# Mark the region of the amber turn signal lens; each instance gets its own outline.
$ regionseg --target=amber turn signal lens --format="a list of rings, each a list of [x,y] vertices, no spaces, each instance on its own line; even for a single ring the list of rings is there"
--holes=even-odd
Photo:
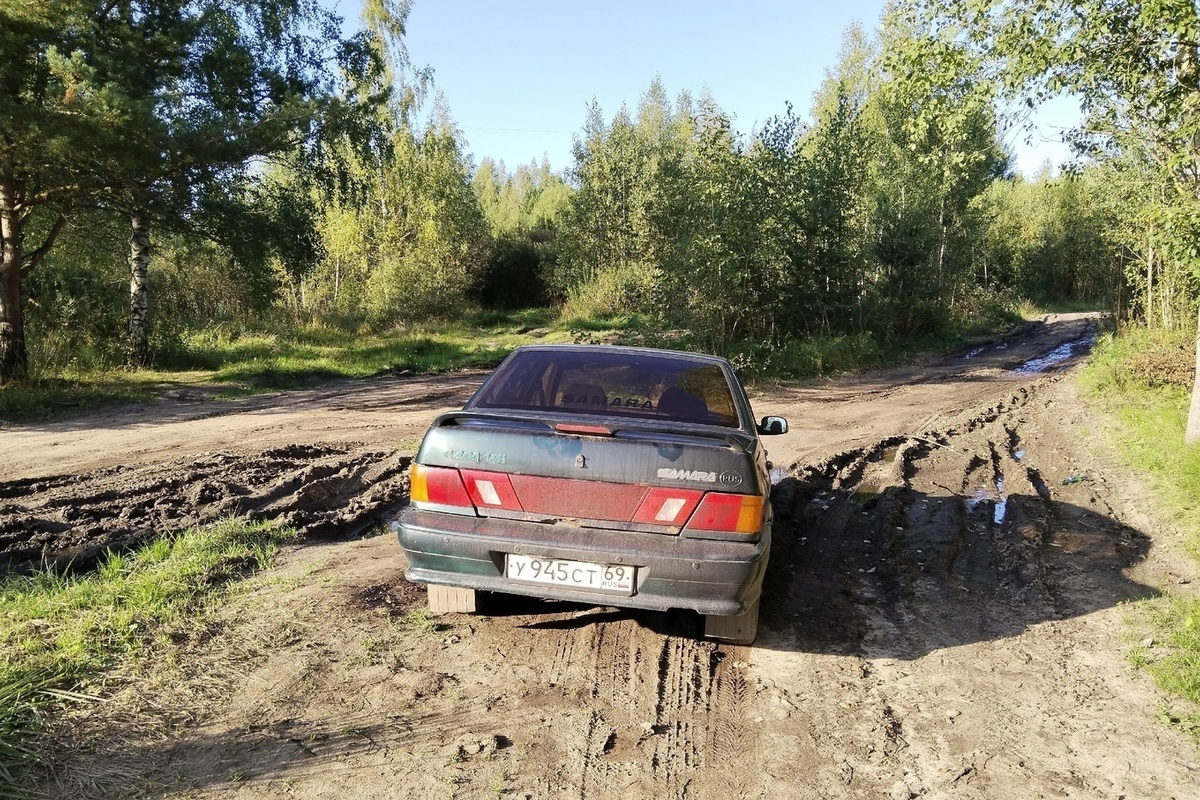
[[[409,486],[410,502],[418,503],[423,502],[428,502],[428,486],[425,468],[415,462],[411,465],[409,477]]]
[[[434,467],[413,463],[410,470],[410,502],[416,505],[425,504],[473,509],[474,506],[464,486],[458,470],[452,468]]]

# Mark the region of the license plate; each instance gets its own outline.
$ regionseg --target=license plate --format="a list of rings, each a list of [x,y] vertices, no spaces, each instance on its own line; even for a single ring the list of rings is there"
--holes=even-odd
[[[611,592],[632,595],[636,568],[624,565],[598,564],[566,560],[538,558],[514,554],[507,554],[505,576],[512,580]]]

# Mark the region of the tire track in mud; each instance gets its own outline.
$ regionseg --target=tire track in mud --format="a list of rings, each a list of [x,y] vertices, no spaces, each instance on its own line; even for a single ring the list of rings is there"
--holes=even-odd
[[[0,482],[0,571],[18,571],[43,564],[88,568],[108,550],[124,550],[150,540],[227,517],[258,521],[271,520],[296,528],[302,537],[315,538],[355,534],[381,521],[383,515],[406,499],[408,455],[371,449],[352,444],[289,445],[263,451],[218,451],[140,467],[118,466],[80,474]]]
[[[983,778],[995,741],[1017,740],[1043,710],[1019,708],[978,725],[974,750],[944,731],[971,710],[971,698],[986,697],[993,708],[1003,709],[1005,700],[983,674],[961,685],[942,686],[936,670],[913,679],[911,665],[932,660],[951,664],[985,642],[1016,650],[1022,665],[1032,663],[1021,642],[1023,633],[1148,593],[1121,573],[1145,554],[1149,539],[1124,523],[1104,498],[1103,475],[1077,476],[1078,465],[1056,449],[1058,431],[1029,421],[1053,402],[1055,377],[1048,377],[918,435],[897,435],[796,469],[774,498],[779,516],[766,596],[774,598],[763,621],[793,649],[852,656],[860,669],[837,692],[855,711],[850,720],[824,719],[826,728],[844,727],[825,747],[843,753],[844,767],[834,776],[845,791],[825,787],[823,797],[916,796],[928,793],[985,798],[1008,790]],[[1055,774],[1062,768],[1035,745],[1003,767],[1027,774]],[[1069,644],[1043,646],[1055,663],[1072,658]],[[945,708],[930,710],[928,689],[931,683],[947,698]],[[1064,786],[1098,789],[1063,774]],[[1085,678],[1070,676],[1085,692],[1097,690]],[[1054,671],[1070,674],[1065,664]]]
[[[657,701],[655,705],[654,730],[664,730],[663,734],[654,737],[651,758],[651,777],[665,789],[664,797],[685,798],[695,778],[695,771],[704,761],[704,750],[714,718],[727,717],[732,709],[719,706],[713,708],[711,703],[714,684],[716,646],[711,643],[683,637],[671,637],[662,641],[658,662]]]
[[[776,537],[781,560],[809,574],[835,570],[853,579],[840,588],[849,601],[847,629],[867,640],[890,628],[898,635],[912,636],[895,623],[922,606],[923,612],[960,615],[969,608],[979,629],[969,637],[965,625],[948,618],[932,628],[932,641],[910,641],[915,653],[956,643],[958,639],[1012,633],[1022,624],[1081,612],[1061,586],[1060,576],[1075,567],[1057,551],[1086,556],[1089,573],[1101,565],[1120,570],[1146,550],[1145,538],[1117,519],[1111,507],[1096,494],[1083,507],[1056,500],[1047,483],[1072,481],[1063,466],[1022,443],[1020,412],[1036,394],[1036,387],[1022,387],[1003,402],[992,404],[942,428],[914,436],[894,436],[799,469],[783,510],[784,535]],[[834,564],[821,557],[822,548],[833,550]]]
[[[719,795],[705,794],[707,767],[719,769],[726,775],[739,774],[735,751],[749,745],[745,718],[751,693],[743,673],[745,664],[734,666],[729,656],[714,643],[699,639],[700,618],[681,612],[665,613],[637,612],[558,632],[556,641],[536,649],[549,655],[544,687],[528,687],[534,693],[555,687],[578,704],[569,723],[552,727],[555,746],[559,752],[559,782],[553,785],[531,778],[535,797],[605,798],[613,796],[679,799]]]

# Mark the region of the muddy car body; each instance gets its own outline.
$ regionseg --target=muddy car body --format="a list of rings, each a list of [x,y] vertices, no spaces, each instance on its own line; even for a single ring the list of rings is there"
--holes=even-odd
[[[409,560],[408,580],[428,584],[432,611],[475,611],[476,591],[492,591],[615,606],[656,609],[688,608],[705,615],[707,636],[744,642],[754,639],[763,576],[771,546],[770,468],[759,435],[786,432],[786,420],[770,416],[755,424],[747,397],[727,360],[698,354],[625,347],[549,345],[519,348],[491,375],[460,411],[439,415],[425,436],[411,471],[411,505],[400,515],[399,538]]]

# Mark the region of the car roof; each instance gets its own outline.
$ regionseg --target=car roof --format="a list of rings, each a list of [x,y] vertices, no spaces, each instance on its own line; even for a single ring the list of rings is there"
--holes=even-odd
[[[513,352],[539,351],[558,352],[594,352],[598,351],[622,353],[633,355],[649,355],[723,365],[730,365],[729,361],[723,357],[702,353],[664,349],[619,345],[597,344],[531,344],[517,347]]]

